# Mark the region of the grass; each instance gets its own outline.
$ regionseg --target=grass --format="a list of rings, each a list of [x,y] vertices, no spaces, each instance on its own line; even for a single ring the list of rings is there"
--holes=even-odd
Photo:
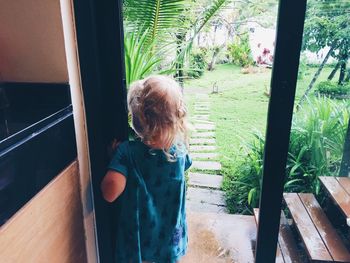
[[[232,170],[235,161],[240,158],[241,146],[244,141],[249,140],[253,138],[252,131],[257,130],[264,134],[266,125],[268,102],[269,98],[264,93],[268,91],[270,86],[271,73],[271,69],[261,69],[258,73],[244,74],[241,73],[241,68],[237,66],[228,64],[218,65],[214,71],[207,72],[199,79],[189,80],[185,82],[185,94],[190,116],[194,114],[195,93],[211,93],[215,84],[218,86],[219,93],[213,93],[209,95],[210,105],[210,115],[209,120],[214,122],[216,126],[216,141],[218,148],[221,163],[223,167],[222,174],[229,174]],[[317,68],[308,68],[303,79],[298,80],[296,96],[296,102],[298,102],[312,78]],[[325,80],[332,69],[326,67],[319,77],[317,82]]]

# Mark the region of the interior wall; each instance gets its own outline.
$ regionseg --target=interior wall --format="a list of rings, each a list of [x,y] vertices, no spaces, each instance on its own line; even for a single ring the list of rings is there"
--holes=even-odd
[[[57,83],[68,82],[68,75],[65,56],[63,33],[60,6],[60,0],[0,0],[0,81],[14,82],[44,82]]]
[[[4,225],[0,229],[0,262],[13,263],[23,262],[30,263],[71,263],[73,262],[82,263],[86,262],[85,239],[79,188],[79,173],[77,160],[75,161],[62,172],[18,212]]]

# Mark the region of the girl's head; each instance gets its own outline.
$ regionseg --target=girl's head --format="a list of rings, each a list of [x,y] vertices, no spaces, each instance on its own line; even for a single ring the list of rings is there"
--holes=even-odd
[[[137,134],[143,141],[146,144],[153,148],[162,149],[168,152],[169,148],[175,143],[185,143],[187,146],[187,139],[188,129],[186,119],[186,110],[181,90],[176,81],[168,77],[156,75],[136,82],[131,85],[128,94],[128,108],[131,115],[133,128]]]

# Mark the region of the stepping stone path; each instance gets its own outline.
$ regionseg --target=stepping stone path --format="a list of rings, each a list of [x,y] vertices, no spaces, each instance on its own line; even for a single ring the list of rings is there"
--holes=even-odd
[[[189,179],[188,183],[189,187],[187,193],[187,208],[193,212],[203,212],[226,213],[226,206],[223,191],[220,190],[222,182],[221,169],[221,164],[216,160],[218,156],[217,152],[215,136],[215,123],[209,121],[210,106],[208,94],[196,94],[196,100],[194,108],[195,112],[192,119],[193,126],[195,130],[192,135],[190,141],[190,153],[193,161],[189,175]]]

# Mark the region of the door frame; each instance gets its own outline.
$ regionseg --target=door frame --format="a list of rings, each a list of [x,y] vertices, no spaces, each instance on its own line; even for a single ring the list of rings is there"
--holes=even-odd
[[[122,6],[122,0],[112,1],[74,0],[74,7],[81,76],[84,98],[94,198],[97,229],[98,246],[100,262],[113,262],[114,229],[112,224],[114,215],[113,205],[107,204],[102,198],[100,187],[100,182],[106,171],[108,160],[107,148],[112,139],[126,140],[128,135],[124,60]],[[289,1],[285,0],[279,0],[279,8],[275,55],[271,83],[271,94],[269,104],[263,172],[263,184],[261,193],[260,214],[256,252],[256,263],[275,262],[284,179],[292,117],[302,37],[306,6],[306,0]]]

